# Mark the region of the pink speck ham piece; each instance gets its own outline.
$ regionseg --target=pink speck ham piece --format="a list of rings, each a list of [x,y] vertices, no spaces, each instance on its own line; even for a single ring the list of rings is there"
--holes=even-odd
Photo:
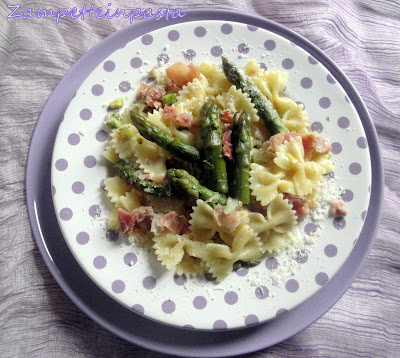
[[[348,212],[347,208],[344,202],[342,201],[336,201],[331,204],[330,213],[331,215],[336,216],[346,216]]]
[[[164,109],[163,115],[163,119],[176,119],[178,115],[178,112],[176,108],[171,106],[165,106]]]
[[[148,106],[149,106],[157,108],[161,106],[162,106],[162,98],[166,93],[165,87],[161,85],[157,84],[153,84],[149,85],[143,83],[139,89],[139,95],[145,99]]]
[[[228,159],[232,160],[233,158],[232,134],[232,124],[233,118],[231,113],[230,110],[225,110],[221,112],[221,116],[220,116],[222,124],[222,149],[223,155],[225,155]]]
[[[177,128],[181,127],[188,128],[188,129],[192,128],[194,123],[188,113],[182,113],[177,116],[175,122]]]
[[[120,208],[118,210],[118,219],[120,224],[121,230],[124,234],[128,235],[132,233],[136,230],[141,229],[150,230],[152,220],[154,216],[154,212],[152,207],[146,207],[142,206],[129,212],[124,210]]]
[[[293,207],[292,208],[296,213],[296,214],[300,219],[310,213],[310,209],[308,205],[303,198],[285,193],[286,194],[283,194],[284,199],[286,199],[291,203]]]
[[[179,215],[174,211],[171,212],[164,215],[159,219],[158,224],[160,226],[166,227],[171,232],[176,234],[181,235],[185,233],[189,230],[189,225],[187,217],[183,215]]]

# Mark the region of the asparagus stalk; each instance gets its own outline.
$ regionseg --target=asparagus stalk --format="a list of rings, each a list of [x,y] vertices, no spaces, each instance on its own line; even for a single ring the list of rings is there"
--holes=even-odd
[[[117,175],[130,184],[142,189],[147,193],[155,196],[162,197],[171,197],[171,192],[170,187],[166,184],[157,184],[151,181],[140,178],[140,173],[134,169],[131,165],[127,163],[122,160],[114,163],[114,171],[116,175]]]
[[[187,161],[198,161],[200,158],[200,154],[198,150],[194,147],[188,144],[183,141],[176,138],[163,131],[155,125],[151,123],[144,117],[137,112],[133,111],[130,111],[130,116],[134,125],[138,130],[141,135],[148,140],[153,142],[168,151],[175,156],[176,156]]]
[[[249,96],[255,107],[258,112],[259,117],[263,120],[271,135],[283,132],[288,132],[288,129],[284,125],[281,119],[271,103],[260,91],[250,78],[240,72],[235,65],[224,57],[222,57],[222,64],[224,72],[228,80],[238,88],[239,88]]]
[[[173,194],[180,199],[190,199],[194,200],[201,199],[208,203],[210,206],[214,207],[217,205],[226,205],[227,201],[227,197],[224,195],[217,192],[213,191],[208,188],[201,185],[197,179],[186,171],[182,169],[168,169],[166,175],[167,179]]]
[[[201,110],[200,115],[202,127],[203,154],[204,172],[209,188],[222,193],[228,193],[228,185],[226,165],[222,152],[222,141],[221,137],[222,133],[222,126],[220,116],[220,111],[218,107],[212,99],[207,99]]]
[[[250,160],[251,140],[251,118],[248,112],[244,111],[240,115],[239,112],[235,113],[233,120],[232,135],[233,155],[234,159],[233,178],[233,184],[232,193],[233,197],[239,200],[244,204],[250,204],[250,191],[249,182],[251,158]]]

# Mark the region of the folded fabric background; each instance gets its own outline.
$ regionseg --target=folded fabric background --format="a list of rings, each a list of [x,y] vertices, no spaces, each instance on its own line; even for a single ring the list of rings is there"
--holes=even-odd
[[[1,165],[0,178],[0,324],[0,357],[36,356],[63,357],[116,357],[125,356],[158,357],[162,355],[136,347],[114,336],[92,321],[73,304],[57,284],[46,267],[33,240],[26,211],[24,184],[26,159],[33,129],[47,98],[69,68],[86,52],[105,37],[122,27],[129,25],[129,18],[83,20],[65,17],[56,25],[56,19],[4,19],[12,11],[5,2],[0,2],[0,161]],[[340,356],[387,357],[400,356],[400,253],[399,214],[400,194],[399,176],[400,145],[400,5],[398,1],[351,0],[313,1],[256,0],[248,1],[209,0],[201,2],[179,0],[170,5],[186,11],[197,8],[225,8],[262,16],[288,27],[311,41],[333,59],[351,80],[365,101],[378,132],[385,166],[385,204],[381,223],[376,242],[365,265],[350,289],[330,311],[308,328],[281,344],[247,356],[252,357],[336,357]],[[23,3],[22,8],[43,9],[82,8],[81,2],[69,0],[33,1]],[[132,2],[124,0],[114,5],[123,8],[167,8],[168,1]]]

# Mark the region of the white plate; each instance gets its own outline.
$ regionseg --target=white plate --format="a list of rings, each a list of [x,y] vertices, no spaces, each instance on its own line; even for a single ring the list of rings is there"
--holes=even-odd
[[[362,124],[353,106],[347,99],[343,90],[325,68],[310,57],[308,53],[281,37],[266,30],[232,22],[204,21],[179,24],[155,31],[131,42],[111,55],[87,77],[68,107],[57,135],[52,158],[52,179],[54,204],[60,227],[72,252],[82,267],[98,286],[120,303],[154,320],[179,327],[185,326],[197,329],[232,329],[270,320],[280,313],[295,307],[319,290],[338,270],[348,257],[361,230],[368,205],[371,176],[369,153]],[[119,240],[115,242],[106,239],[107,198],[101,186],[102,180],[108,176],[108,166],[102,155],[107,139],[104,123],[108,102],[123,95],[128,102],[135,96],[139,84],[145,80],[148,72],[157,62],[157,58],[169,63],[191,61],[199,64],[203,60],[220,63],[221,53],[241,66],[253,58],[273,70],[284,70],[288,72],[287,96],[304,104],[310,119],[311,128],[328,137],[333,144],[335,175],[339,186],[346,190],[344,194],[350,213],[345,219],[327,219],[311,253],[306,258],[295,260],[284,255],[267,260],[257,267],[233,273],[221,283],[217,284],[202,277],[194,279],[174,276],[174,272],[168,272],[150,255],[142,249]],[[278,274],[286,280],[282,286],[275,286],[271,277]],[[313,229],[313,224],[304,221],[302,228]]]

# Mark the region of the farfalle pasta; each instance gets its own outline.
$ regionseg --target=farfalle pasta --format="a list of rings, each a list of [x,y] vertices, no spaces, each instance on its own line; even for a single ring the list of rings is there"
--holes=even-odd
[[[110,204],[109,229],[120,231],[130,242],[136,243],[153,252],[159,262],[168,270],[176,270],[176,274],[197,275],[211,273],[219,282],[240,266],[252,266],[265,256],[278,253],[293,245],[296,227],[299,220],[318,204],[319,187],[324,175],[333,170],[329,140],[309,131],[307,115],[303,107],[283,94],[289,75],[280,71],[264,71],[253,59],[240,71],[224,58],[223,67],[204,61],[198,67],[194,64],[175,63],[167,68],[157,67],[150,71],[157,83],[140,85],[136,102],[108,114],[105,122],[109,128],[109,140],[103,155],[113,165],[114,175],[104,181]]]

